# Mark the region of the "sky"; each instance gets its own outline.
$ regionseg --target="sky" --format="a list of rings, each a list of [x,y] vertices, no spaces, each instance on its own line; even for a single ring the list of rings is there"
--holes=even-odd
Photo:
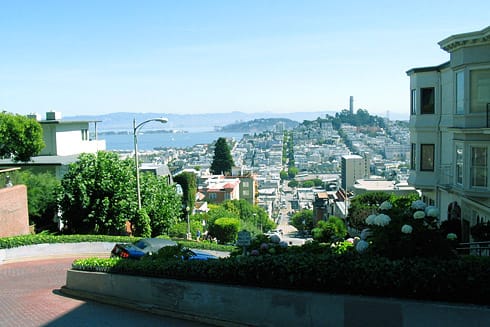
[[[436,44],[451,35],[480,30],[490,25],[488,0],[445,1],[417,0],[408,1],[248,0],[160,0],[153,1],[101,0],[26,0],[20,1],[0,0],[0,110],[21,114],[57,111],[66,116],[130,112],[185,114],[220,113],[239,111],[248,113],[267,112],[282,113],[291,112],[336,111],[349,108],[349,97],[354,96],[354,110],[361,108],[382,116],[409,116],[409,79],[405,72],[411,68],[439,65],[449,60],[449,55]]]

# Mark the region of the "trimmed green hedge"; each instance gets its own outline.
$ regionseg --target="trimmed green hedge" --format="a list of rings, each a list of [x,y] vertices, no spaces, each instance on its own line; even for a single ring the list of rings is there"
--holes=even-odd
[[[13,237],[0,238],[0,249],[5,248],[11,248],[29,245],[51,243],[66,243],[89,242],[133,242],[139,239],[134,237],[124,236],[89,235],[55,235],[47,233],[42,233],[38,234],[17,236]]]
[[[0,238],[0,249],[11,248],[22,246],[38,244],[61,243],[95,242],[133,243],[141,238],[139,237],[119,236],[97,235],[55,235],[47,233],[40,233],[40,234],[16,236],[12,237]],[[233,250],[234,246],[222,245],[207,241],[195,242],[191,241],[175,240],[180,244],[186,247],[198,249],[204,249],[229,252]]]
[[[92,258],[75,260],[72,269],[137,275],[228,284],[346,294],[390,297],[482,304],[490,304],[490,273],[490,257],[457,257],[449,259],[410,258],[391,260],[381,257],[361,255],[350,252],[342,255],[327,253],[288,253],[272,256],[239,256],[216,260],[201,261],[159,260],[148,258],[139,261],[133,260],[96,259]]]

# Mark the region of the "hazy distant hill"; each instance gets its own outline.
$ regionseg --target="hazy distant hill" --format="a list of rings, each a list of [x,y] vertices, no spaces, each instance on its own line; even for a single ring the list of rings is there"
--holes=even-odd
[[[150,123],[144,128],[153,129],[159,129],[182,130],[194,132],[199,131],[213,131],[221,128],[227,125],[244,122],[252,121],[257,119],[270,118],[283,118],[298,122],[302,122],[305,120],[313,120],[319,117],[325,117],[326,114],[335,115],[335,111],[323,112],[312,112],[280,113],[270,113],[266,112],[260,113],[248,113],[238,112],[222,113],[200,114],[177,114],[155,113],[130,113],[122,112],[99,115],[83,115],[64,117],[64,119],[77,120],[100,120],[101,122],[97,124],[98,131],[111,131],[115,130],[122,131],[132,131],[133,127],[133,119],[136,119],[137,124],[151,118],[164,117],[168,118],[168,123],[164,125],[157,123]]]
[[[268,130],[274,130],[276,125],[279,123],[283,124],[283,128],[289,130],[294,128],[299,125],[299,122],[284,118],[262,118],[258,119],[255,119],[251,121],[230,124],[223,127],[218,130],[225,132],[237,132],[252,133],[256,133]]]
[[[227,113],[193,114],[144,113],[134,113],[120,112],[101,115],[84,115],[65,117],[65,119],[80,120],[100,120],[97,126],[99,131],[132,131],[134,118],[137,124],[149,119],[159,117],[165,117],[169,119],[168,123],[163,126],[164,129],[173,130],[181,130],[193,132],[204,131],[213,131],[221,128],[227,125],[244,122],[252,121],[257,119],[278,118],[290,119],[301,123],[305,120],[314,120],[319,117],[324,118],[327,114],[335,117],[336,111],[301,112],[287,113],[273,113],[269,112],[253,113],[233,112]],[[162,129],[161,123],[150,123],[144,128],[151,129]],[[401,120],[407,118],[397,117],[393,113],[389,119],[396,120]]]

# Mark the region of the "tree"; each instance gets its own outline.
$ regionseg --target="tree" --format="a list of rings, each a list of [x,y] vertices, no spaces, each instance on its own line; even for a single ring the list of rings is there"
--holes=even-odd
[[[126,234],[126,222],[133,222],[136,234],[149,235],[146,214],[150,220],[151,235],[158,235],[164,232],[179,219],[180,199],[172,186],[167,184],[165,178],[158,177],[150,173],[141,174],[141,194],[144,211],[138,212],[134,161],[130,159],[120,160],[116,153],[106,152],[99,152],[95,154],[81,154],[77,162],[71,164],[68,171],[61,180],[61,186],[58,196],[58,202],[63,215],[62,219],[68,233],[122,235]]]
[[[35,174],[26,169],[25,171],[12,172],[11,177],[14,184],[23,184],[27,186],[28,208],[29,218],[30,224],[35,224],[36,233],[43,230],[58,231],[58,226],[54,219],[58,211],[56,199],[57,198],[56,193],[60,185],[59,180],[54,176],[48,173]]]
[[[177,194],[174,186],[168,184],[166,177],[160,176],[156,176],[151,173],[141,173],[142,199],[142,204],[149,216],[151,228],[151,236],[157,236],[167,234],[170,227],[179,222],[181,209],[181,197]]]
[[[197,192],[197,178],[195,174],[191,172],[183,172],[178,175],[174,176],[174,182],[181,185],[183,191],[182,202],[183,207],[194,208],[196,194]]]
[[[222,207],[226,209],[226,211],[234,214],[239,217],[242,227],[250,231],[254,231],[261,232],[269,230],[274,229],[276,225],[268,216],[267,212],[262,208],[258,206],[250,204],[248,201],[241,199],[243,200],[228,200],[223,203]]]
[[[215,145],[214,153],[214,157],[211,165],[210,170],[212,174],[231,174],[232,168],[234,164],[228,144],[225,138],[219,137]]]
[[[4,112],[0,114],[0,157],[11,159],[15,161],[19,161],[26,162],[30,160],[32,156],[37,155],[45,146],[42,135],[42,126],[34,119],[19,115]]]
[[[295,178],[295,177],[298,173],[299,169],[293,166],[292,166],[288,168],[288,177],[291,179]]]
[[[305,231],[309,231],[313,229],[314,225],[313,216],[313,210],[303,209],[292,216],[290,224],[294,226],[297,230],[301,232]]]
[[[347,228],[344,222],[341,218],[334,216],[330,216],[326,222],[322,220],[318,221],[317,225],[312,231],[313,239],[322,242],[334,242],[338,240],[342,240],[347,234]]]
[[[72,233],[85,234],[89,233],[98,234],[121,235],[125,234],[127,221],[132,221],[137,213],[137,202],[135,188],[134,163],[131,159],[120,160],[116,153],[104,152],[99,152],[95,154],[84,154],[80,155],[77,162],[71,164],[68,171],[61,180],[61,189],[59,195],[59,204],[62,211],[62,219],[66,227],[67,232]]]

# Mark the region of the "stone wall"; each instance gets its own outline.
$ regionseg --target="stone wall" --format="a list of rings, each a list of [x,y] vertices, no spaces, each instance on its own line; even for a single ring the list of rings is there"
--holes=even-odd
[[[27,189],[25,185],[16,185],[12,187],[0,188],[0,237],[5,237],[29,234],[28,208],[27,199]]]

